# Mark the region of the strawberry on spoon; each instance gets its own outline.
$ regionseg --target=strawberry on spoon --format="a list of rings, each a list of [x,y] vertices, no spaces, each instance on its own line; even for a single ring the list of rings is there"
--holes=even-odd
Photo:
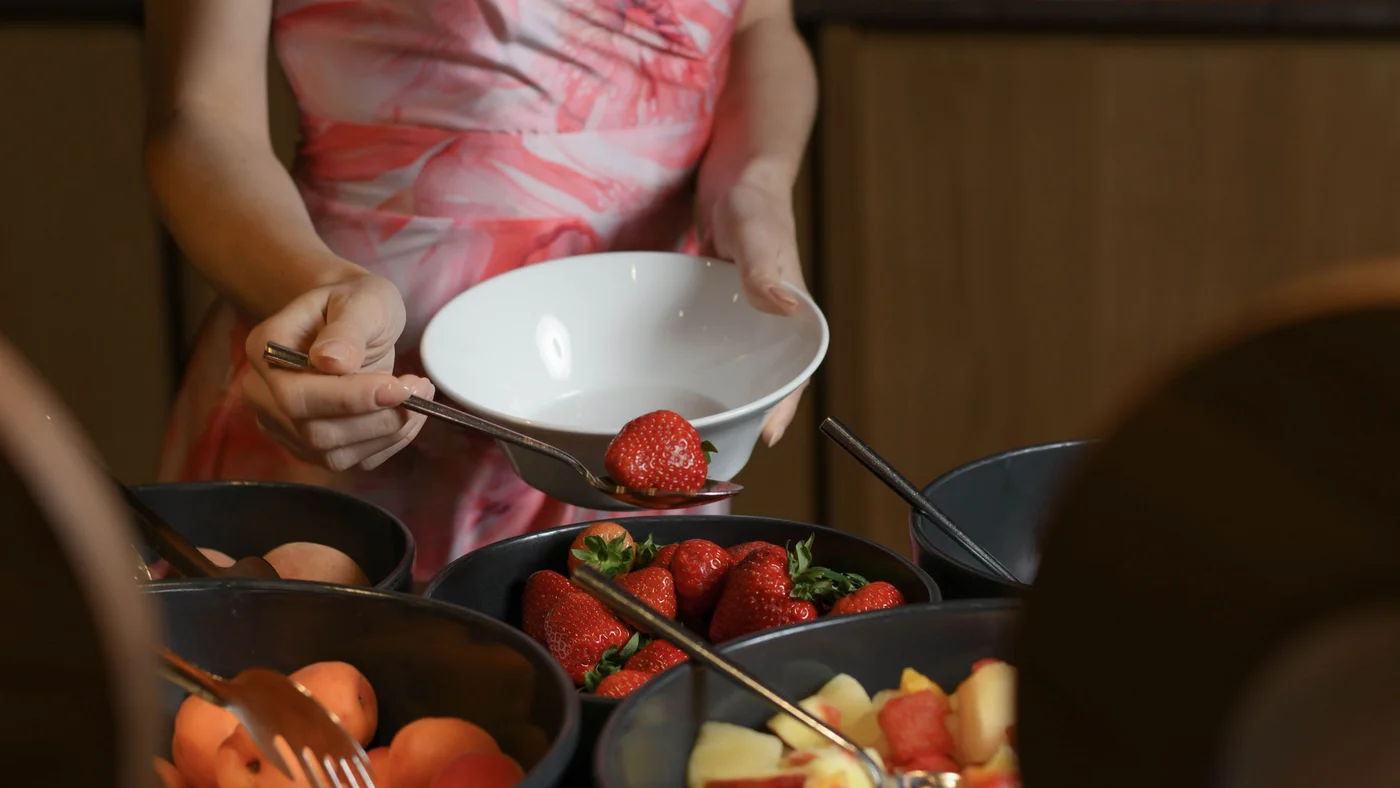
[[[659,410],[641,416],[627,423],[609,445],[603,462],[610,478],[626,487],[638,490],[659,490],[692,493],[701,491],[706,486],[710,454],[716,451],[714,447],[701,439],[694,426],[678,414],[667,410]]]

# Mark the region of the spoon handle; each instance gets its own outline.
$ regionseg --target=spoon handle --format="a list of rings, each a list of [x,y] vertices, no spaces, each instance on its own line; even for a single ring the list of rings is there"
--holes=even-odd
[[[827,417],[820,426],[821,431],[864,465],[869,470],[921,514],[940,528],[943,532],[956,541],[990,570],[1004,579],[1020,585],[1019,580],[1003,564],[964,533],[943,513],[924,497],[912,483],[865,443],[835,418]]]
[[[114,485],[118,488],[128,507],[135,515],[136,523],[144,538],[154,551],[185,577],[197,578],[222,576],[227,574],[214,564],[194,545],[167,523],[124,483],[109,474]]]
[[[593,475],[583,463],[571,455],[553,446],[468,413],[434,401],[411,395],[400,407],[485,435],[493,439],[512,444],[545,455],[570,466],[591,481],[596,481]],[[270,363],[283,368],[299,371],[321,373],[312,365],[308,355],[276,343],[268,342],[263,357]]]
[[[781,712],[786,712],[862,762],[870,773],[875,786],[883,785],[883,773],[879,765],[857,745],[820,719],[768,687],[746,670],[722,656],[690,631],[661,615],[591,566],[580,564],[571,575],[575,581],[609,607],[631,620],[639,622],[642,628],[673,643],[699,662],[715,670],[764,699]]]

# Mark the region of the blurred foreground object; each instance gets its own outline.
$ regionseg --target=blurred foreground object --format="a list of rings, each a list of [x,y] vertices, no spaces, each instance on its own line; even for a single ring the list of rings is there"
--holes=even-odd
[[[91,460],[94,455],[65,409],[18,354],[0,338],[0,510],[4,517],[3,551],[8,563],[0,578],[0,597],[7,602],[0,648],[0,707],[5,711],[0,727],[0,757],[12,774],[51,788],[149,788],[153,778],[155,673],[151,645],[158,640],[155,619],[133,576],[133,533],[108,483]]]
[[[1044,542],[1041,569],[1028,596],[1016,660],[1021,674],[1019,737],[1026,784],[1032,788],[1215,786],[1230,788],[1284,788],[1309,785],[1392,786],[1400,783],[1400,752],[1390,743],[1400,724],[1400,382],[1400,265],[1357,267],[1301,280],[1279,292],[1178,363],[1102,434],[1064,489]]]

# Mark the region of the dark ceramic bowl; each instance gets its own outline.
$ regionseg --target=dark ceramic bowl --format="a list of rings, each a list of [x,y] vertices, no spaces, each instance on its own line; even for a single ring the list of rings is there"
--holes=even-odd
[[[261,555],[287,542],[314,542],[333,547],[347,554],[361,567],[375,588],[405,592],[411,588],[415,541],[403,523],[385,510],[350,495],[318,486],[265,482],[196,482],[147,485],[134,488],[137,495],[167,522],[197,546],[216,549],[236,559]],[[147,549],[144,556],[149,563],[155,560],[155,555]]]
[[[939,588],[914,563],[876,543],[831,528],[776,519],[733,516],[649,516],[618,520],[639,542],[651,535],[658,545],[702,537],[726,547],[760,539],[782,545],[814,535],[813,562],[839,571],[854,572],[870,580],[883,580],[897,586],[910,604],[939,601]],[[446,566],[425,589],[425,596],[478,611],[518,627],[521,619],[521,599],[525,580],[537,570],[548,569],[565,572],[569,545],[587,523],[512,538],[479,549]],[[570,772],[570,784],[586,785],[591,773],[592,744],[610,714],[619,705],[619,701],[583,694],[583,722],[579,751]]]
[[[1010,660],[1018,605],[1013,600],[978,600],[934,605],[920,605],[830,619],[758,634],[723,647],[723,653],[792,701],[807,697],[840,672],[853,676],[871,693],[898,686],[903,668],[914,667],[950,691],[970,674],[972,663],[987,656]],[[685,664],[649,682],[626,699],[606,725],[596,745],[596,783],[601,788],[685,788],[688,757],[703,721],[721,721],[760,729],[775,710],[748,691],[710,671],[695,671]]]
[[[379,726],[372,746],[385,745],[403,725],[428,715],[464,718],[485,728],[528,772],[521,788],[557,787],[578,743],[579,703],[571,681],[545,650],[517,630],[474,612],[408,595],[306,582],[210,579],[174,581],[146,586],[163,618],[166,645],[201,668],[226,677],[255,664],[288,673],[317,661],[346,661],[366,675],[379,700]],[[186,693],[167,683],[161,696],[163,757],[167,757],[174,717]]]
[[[976,461],[946,473],[924,489],[923,494],[967,535],[1000,560],[1023,582],[1032,583],[1040,561],[1040,533],[1062,482],[1076,464],[1089,442],[1078,441],[1049,444],[1014,450]],[[911,540],[916,562],[936,580],[946,599],[961,599],[1014,596],[1018,588],[987,571],[974,557],[915,510],[910,517]]]

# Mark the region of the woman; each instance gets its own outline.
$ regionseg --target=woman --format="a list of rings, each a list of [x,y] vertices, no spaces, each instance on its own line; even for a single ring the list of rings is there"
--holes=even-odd
[[[161,470],[162,479],[253,478],[300,481],[342,488],[385,506],[408,522],[419,543],[415,577],[428,577],[451,558],[497,538],[592,518],[523,485],[491,443],[444,432],[394,407],[411,395],[434,396],[415,354],[426,321],[453,296],[489,277],[531,263],[575,254],[624,249],[702,250],[737,262],[751,303],[771,313],[790,314],[797,306],[780,282],[801,285],[790,196],[816,107],[815,71],[792,21],[790,0],[147,0],[147,35],[151,76],[146,168],[166,222],[185,252],[224,297],[204,326],[176,407]],[[292,175],[274,157],[267,126],[266,63],[271,37],[300,106],[303,140]],[[307,350],[322,376],[271,369],[259,355],[268,340]],[[776,443],[793,417],[800,392],[774,409],[763,429],[766,443]]]

